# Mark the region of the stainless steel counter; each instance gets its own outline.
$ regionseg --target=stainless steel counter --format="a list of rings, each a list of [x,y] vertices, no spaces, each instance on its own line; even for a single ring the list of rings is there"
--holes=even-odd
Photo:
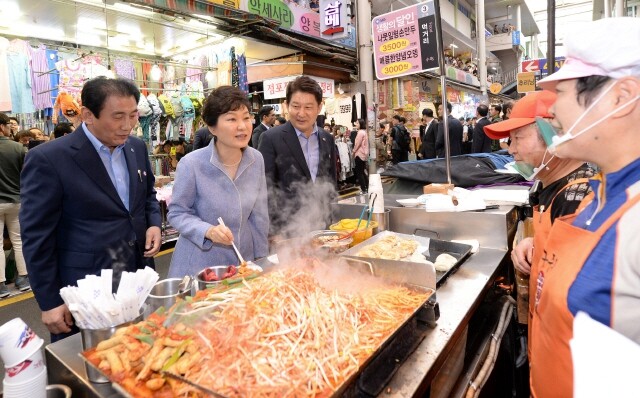
[[[401,366],[380,397],[404,397],[421,396],[428,388],[450,353],[463,337],[470,318],[483,299],[487,291],[491,288],[500,264],[507,254],[507,250],[481,248],[478,253],[473,254],[437,291],[437,298],[440,308],[440,316],[436,328],[430,331],[417,349]]]
[[[404,362],[380,397],[403,397],[422,396],[429,388],[451,353],[460,351],[460,344],[464,344],[469,321],[497,277],[501,265],[507,256],[508,241],[512,238],[515,227],[516,208],[502,205],[500,209],[482,212],[448,213],[426,213],[423,209],[390,207],[390,230],[402,233],[412,234],[421,231],[430,231],[441,239],[477,239],[480,243],[480,250],[468,258],[457,271],[436,292],[440,310],[440,317],[435,328],[429,331],[415,352]],[[97,385],[87,381],[82,359],[77,355],[81,349],[80,335],[76,335],[45,347],[49,382],[69,385],[74,391],[74,397],[102,397],[119,396],[109,384]],[[334,205],[334,219],[358,217],[362,208],[361,204],[345,205]],[[390,206],[396,199],[390,197],[385,200]]]
[[[436,292],[441,314],[435,329],[431,330],[417,349],[400,368],[381,397],[410,397],[421,394],[429,385],[466,328],[469,319],[481,301],[486,291],[490,288],[499,265],[506,254],[506,250],[481,248],[478,253],[472,255],[446,283]],[[48,370],[49,383],[66,384],[74,390],[74,397],[109,397],[117,394],[110,384],[93,384],[87,380],[83,362],[78,354],[81,350],[80,335],[75,335],[61,341],[48,345],[45,350]]]

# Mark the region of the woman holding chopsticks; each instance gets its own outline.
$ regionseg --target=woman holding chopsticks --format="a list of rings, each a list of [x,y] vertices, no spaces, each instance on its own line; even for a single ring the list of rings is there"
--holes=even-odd
[[[185,156],[178,165],[168,217],[169,223],[179,231],[180,236],[176,245],[169,270],[169,278],[196,274],[204,268],[209,266],[238,264],[239,260],[231,246],[233,241],[245,259],[251,260],[268,255],[267,237],[269,226],[267,199],[267,190],[263,158],[260,152],[248,146],[252,132],[252,117],[249,111],[250,105],[245,93],[236,87],[222,86],[213,91],[206,100],[203,109],[203,119],[214,137],[210,144]],[[219,216],[224,220],[224,224],[218,222]]]

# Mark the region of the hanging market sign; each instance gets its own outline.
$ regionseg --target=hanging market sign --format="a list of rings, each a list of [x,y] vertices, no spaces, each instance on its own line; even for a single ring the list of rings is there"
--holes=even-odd
[[[347,37],[348,33],[349,17],[349,5],[347,0],[320,0],[320,37],[324,39],[331,40]]]
[[[419,73],[439,66],[438,61],[433,0],[384,14],[372,20],[372,32],[374,40],[374,51],[376,75],[378,79],[383,79]]]
[[[294,15],[287,5],[280,0],[249,0],[247,5],[248,7],[248,11],[252,13],[257,14],[263,17],[276,20],[280,22],[282,28],[289,29],[294,25]]]
[[[286,97],[286,88],[289,83],[296,79],[299,75],[295,76],[290,76],[264,80],[263,84],[264,90],[264,98],[265,100],[269,99],[284,98]],[[334,98],[334,80],[312,76],[308,76],[315,80],[320,86],[323,92],[323,98]]]
[[[320,28],[319,0],[310,0],[303,2],[299,2],[288,0],[130,0],[131,3],[147,5],[167,10],[176,10],[190,14],[202,14],[217,17],[227,17],[247,21],[255,21],[264,18],[268,19],[267,23],[276,29],[279,22],[280,28],[321,39]],[[348,25],[346,36],[341,39],[334,38],[330,43],[334,44],[340,44],[347,47],[355,48],[355,29]],[[348,0],[338,0],[346,2]]]

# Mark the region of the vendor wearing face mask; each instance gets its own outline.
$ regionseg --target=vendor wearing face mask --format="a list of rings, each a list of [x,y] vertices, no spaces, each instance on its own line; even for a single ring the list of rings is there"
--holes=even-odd
[[[595,174],[594,170],[581,160],[561,159],[550,154],[547,148],[547,141],[550,145],[553,132],[543,128],[535,120],[550,119],[551,115],[548,111],[555,101],[556,95],[549,91],[539,91],[529,94],[517,102],[513,108],[510,119],[485,126],[483,131],[492,139],[510,138],[509,152],[515,159],[510,165],[528,181],[539,180],[538,189],[532,189],[530,203],[534,205],[533,218],[536,238],[527,238],[512,250],[512,260],[517,270],[528,275],[535,260],[533,247],[542,247],[553,222],[557,217],[574,214],[580,203],[590,190],[586,180]],[[540,251],[534,253],[539,255]]]
[[[539,86],[557,93],[557,99],[550,112],[555,118],[552,123],[559,131],[549,150],[561,158],[585,160],[597,164],[602,172],[590,181],[595,197],[572,221],[557,219],[550,230],[537,270],[531,274],[532,283],[537,288],[530,293],[534,303],[530,331],[531,392],[535,398],[573,396],[573,366],[569,342],[573,336],[573,320],[578,311],[586,312],[593,319],[612,328],[635,342],[640,343],[640,215],[640,146],[636,138],[640,117],[640,52],[627,50],[628,43],[619,37],[640,37],[640,18],[607,18],[577,26],[565,36],[566,62],[558,72],[540,81]]]

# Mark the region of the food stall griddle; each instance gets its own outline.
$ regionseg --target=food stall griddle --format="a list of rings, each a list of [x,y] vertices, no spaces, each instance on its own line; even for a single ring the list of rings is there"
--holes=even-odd
[[[414,291],[431,295],[426,301],[416,308],[406,321],[402,324],[385,340],[381,344],[359,368],[347,378],[342,383],[330,397],[341,397],[353,398],[358,397],[372,397],[380,394],[395,372],[424,339],[428,330],[435,327],[435,323],[439,317],[439,309],[435,297],[435,290],[433,286],[424,286],[419,278],[414,284],[398,280],[392,276],[385,275],[383,279],[400,284]],[[357,259],[343,257],[338,259],[336,266],[348,267],[356,271],[369,273],[378,278],[382,277],[369,262]],[[90,366],[97,370],[111,380],[113,388],[122,396],[128,398],[134,398],[108,375],[89,362],[83,355],[78,354]],[[225,397],[181,376],[171,375],[166,375],[175,378],[187,383],[209,396]],[[395,275],[402,275],[396,270]]]

